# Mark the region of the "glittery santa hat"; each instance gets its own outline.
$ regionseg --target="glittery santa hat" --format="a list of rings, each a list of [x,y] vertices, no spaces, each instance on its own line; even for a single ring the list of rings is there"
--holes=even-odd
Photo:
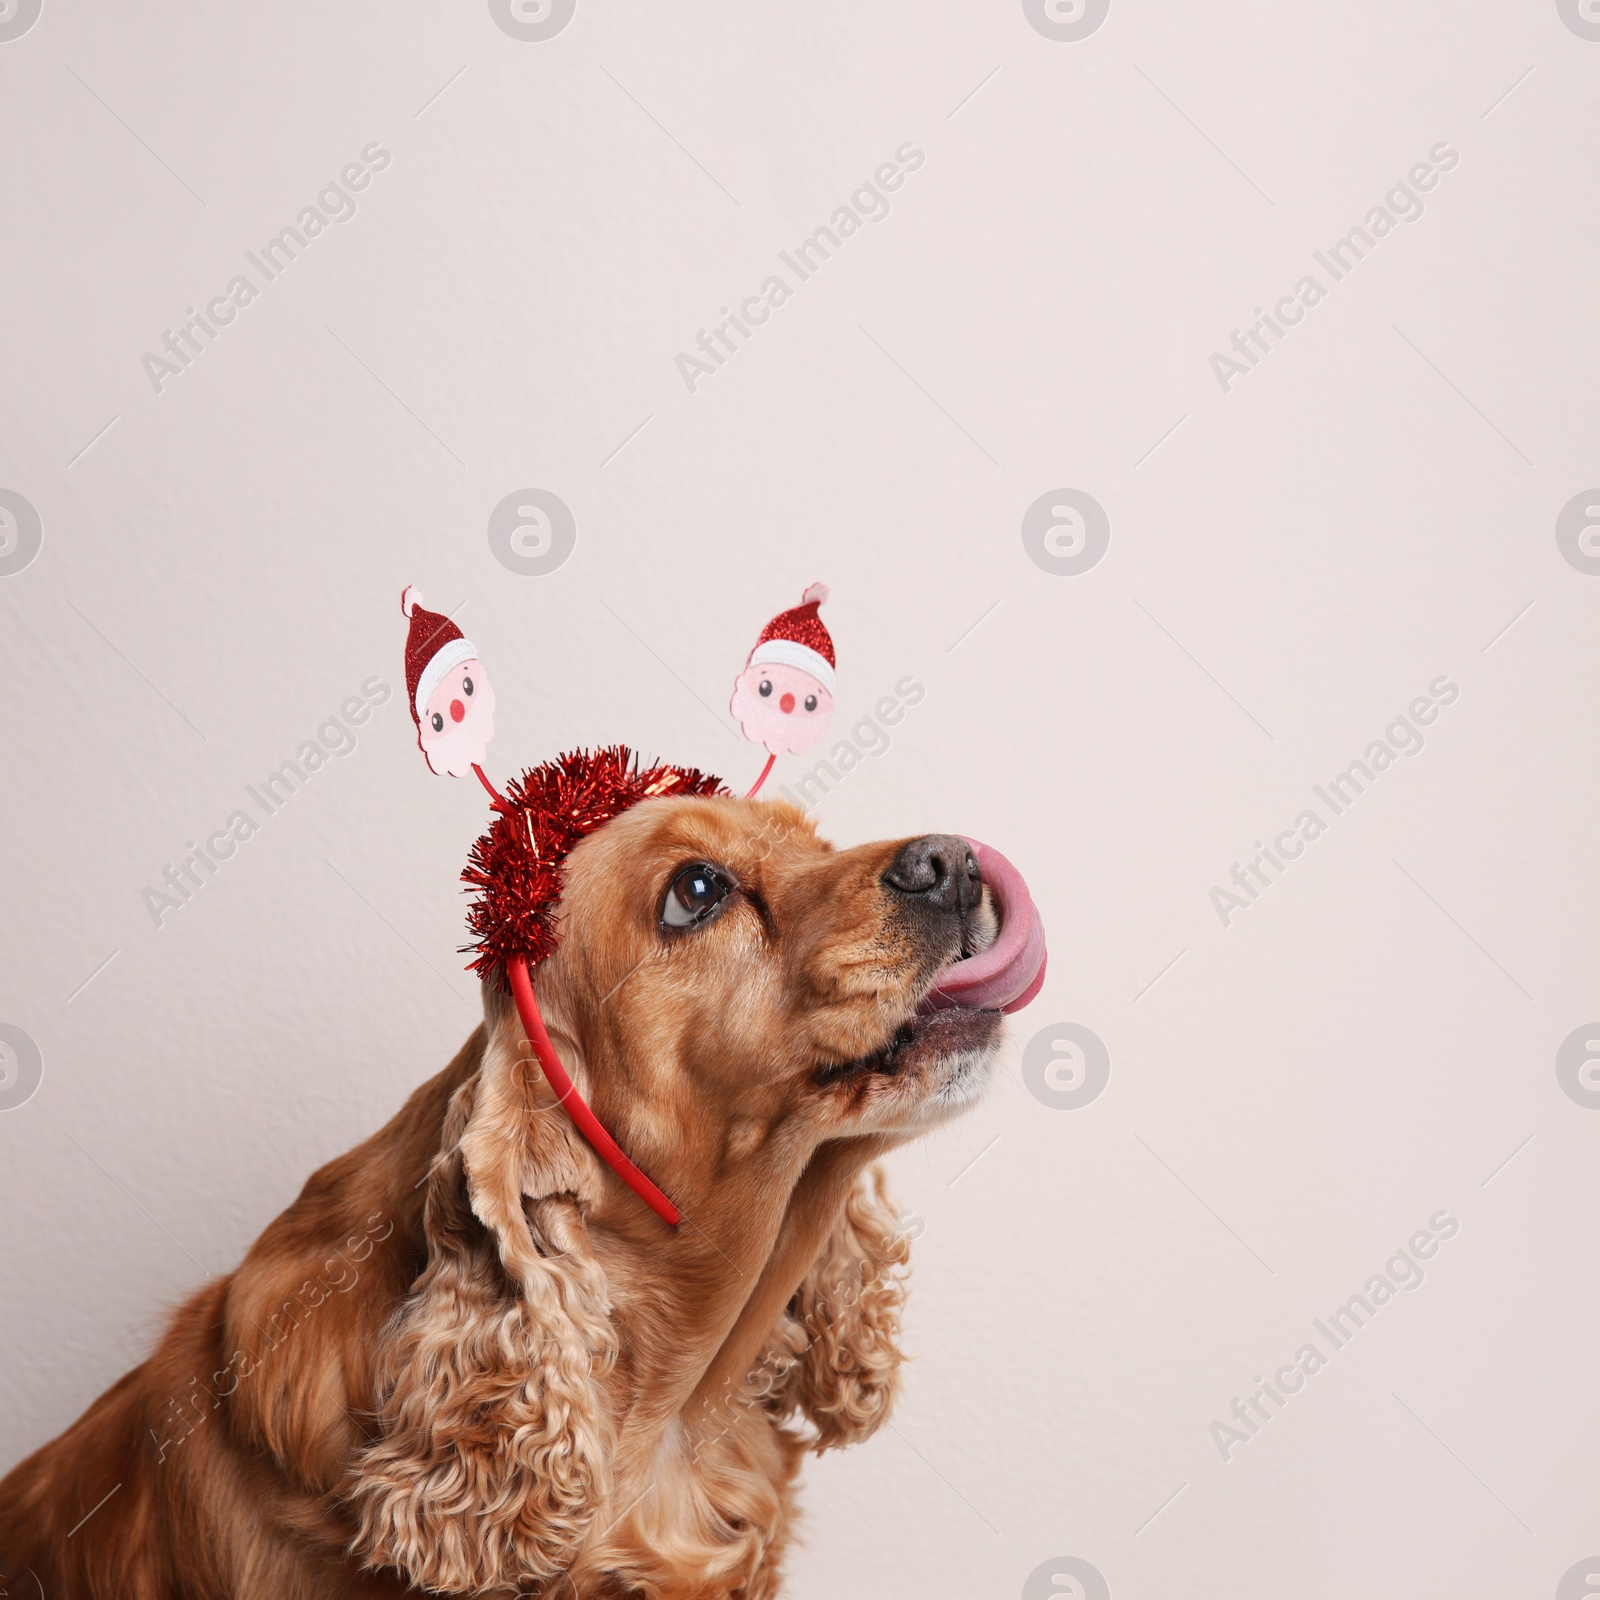
[[[420,591],[408,584],[401,596],[402,613],[411,621],[405,651],[405,669],[411,713],[418,727],[428,700],[448,672],[460,663],[477,657],[477,650],[448,616],[423,609]]]
[[[835,654],[831,636],[819,616],[819,606],[828,599],[829,589],[819,581],[806,588],[800,605],[776,615],[762,631],[757,645],[750,655],[747,666],[767,662],[791,666],[807,672],[832,693],[835,686]]]

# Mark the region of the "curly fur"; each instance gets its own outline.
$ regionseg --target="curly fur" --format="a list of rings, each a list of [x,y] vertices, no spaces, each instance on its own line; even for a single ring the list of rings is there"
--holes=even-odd
[[[788,1320],[798,1326],[803,1343],[786,1392],[816,1429],[816,1452],[857,1443],[870,1436],[889,1416],[897,1396],[903,1355],[899,1347],[900,1317],[905,1300],[910,1248],[887,1194],[882,1168],[875,1168],[852,1190],[837,1224],[788,1308]]]
[[[424,1221],[431,1258],[384,1342],[375,1415],[382,1436],[357,1456],[351,1498],[360,1519],[355,1548],[371,1566],[394,1566],[424,1589],[469,1594],[548,1578],[566,1569],[609,1490],[610,1420],[600,1387],[616,1356],[603,1274],[592,1257],[574,1191],[593,1188],[593,1159],[564,1122],[538,1113],[528,1063],[515,1058],[507,1029],[500,1029],[475,1082],[457,1094],[451,1118],[465,1120],[455,1146],[430,1174]]]

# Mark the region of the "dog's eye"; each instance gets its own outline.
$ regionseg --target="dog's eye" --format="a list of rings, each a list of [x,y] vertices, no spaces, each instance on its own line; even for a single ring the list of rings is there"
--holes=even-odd
[[[470,698],[474,692],[474,686],[471,678],[468,676],[463,678],[462,683],[463,693]]]
[[[702,863],[680,869],[670,885],[662,907],[660,921],[665,928],[684,929],[697,926],[710,918],[730,892],[731,884],[713,868]]]
[[[813,694],[806,697],[804,703],[804,707],[807,712],[814,712],[817,708],[818,703],[817,696]]]
[[[763,697],[770,697],[773,691],[773,686],[770,680],[764,679],[760,682],[758,692]]]
[[[429,720],[435,732],[443,730],[443,717],[441,713],[434,712]]]

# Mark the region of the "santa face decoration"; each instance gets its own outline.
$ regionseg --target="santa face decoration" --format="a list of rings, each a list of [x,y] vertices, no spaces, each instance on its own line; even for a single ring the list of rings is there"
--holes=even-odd
[[[828,587],[819,583],[808,587],[799,606],[778,614],[764,629],[734,687],[730,708],[746,738],[763,744],[772,755],[803,753],[826,738],[834,708],[835,658],[832,640],[817,611],[828,596]]]
[[[434,774],[467,777],[486,760],[488,744],[494,735],[495,694],[473,646],[447,616],[423,610],[419,592],[409,585],[402,595],[402,609],[410,624],[405,653],[407,688],[420,746]]]
[[[480,661],[473,657],[450,669],[422,707],[418,727],[419,744],[433,773],[461,777],[470,776],[474,765],[481,765],[486,760],[488,744],[494,735],[495,694]]]
[[[834,706],[832,693],[805,670],[775,662],[749,665],[736,681],[730,709],[746,738],[763,744],[773,754],[800,754],[826,738]]]

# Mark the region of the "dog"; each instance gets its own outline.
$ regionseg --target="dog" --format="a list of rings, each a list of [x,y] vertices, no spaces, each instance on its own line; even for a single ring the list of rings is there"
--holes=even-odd
[[[941,834],[835,850],[797,807],[719,797],[648,800],[580,841],[565,864],[558,950],[537,969],[537,999],[562,1060],[605,1126],[683,1210],[682,1225],[669,1229],[595,1156],[543,1079],[507,992],[485,981],[483,1021],[453,1060],[372,1137],[316,1172],[230,1275],[206,1285],[179,1309],[154,1353],[0,1483],[0,1588],[53,1600],[299,1600],[413,1595],[770,1599],[778,1593],[803,1455],[865,1440],[888,1418],[896,1396],[908,1250],[876,1158],[973,1106],[989,1084],[1004,1022],[998,1009],[927,1005],[941,973],[994,942],[999,918],[967,841]]]

